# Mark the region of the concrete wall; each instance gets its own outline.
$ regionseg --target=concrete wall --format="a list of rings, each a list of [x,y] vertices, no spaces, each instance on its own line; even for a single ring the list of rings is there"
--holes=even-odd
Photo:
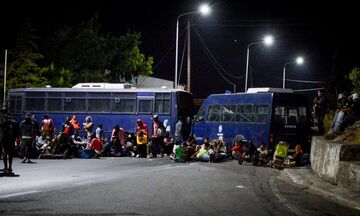
[[[333,184],[338,184],[353,190],[360,191],[360,144],[349,144],[329,141],[319,136],[317,137],[313,137],[311,145],[311,154],[310,159],[312,168],[317,175]]]

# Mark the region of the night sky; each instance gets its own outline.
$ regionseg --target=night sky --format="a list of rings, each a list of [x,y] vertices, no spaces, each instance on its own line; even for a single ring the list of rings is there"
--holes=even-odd
[[[244,91],[244,79],[235,79],[245,75],[246,53],[246,48],[248,44],[262,39],[263,35],[270,33],[276,38],[273,47],[266,47],[259,45],[251,47],[250,56],[250,68],[252,75],[248,85],[256,87],[282,87],[282,73],[284,63],[291,61],[298,55],[303,55],[305,59],[305,64],[301,66],[291,64],[286,67],[286,75],[288,79],[303,80],[323,81],[331,70],[349,72],[354,66],[360,66],[359,16],[356,9],[355,3],[331,2],[317,3],[313,1],[243,1],[229,0],[227,1],[211,1],[212,13],[205,17],[195,16],[186,16],[180,20],[179,66],[181,62],[182,49],[186,22],[189,17],[193,26],[191,31],[192,91],[195,97],[204,97],[212,93],[221,93],[227,90],[233,90],[233,86],[229,84],[219,75],[219,71],[225,74],[226,78],[237,85],[237,91]],[[174,64],[176,17],[181,14],[196,10],[202,1],[193,0],[175,1],[123,1],[117,0],[89,1],[64,0],[44,1],[22,1],[14,0],[1,3],[1,12],[0,16],[2,32],[0,45],[1,50],[13,48],[19,28],[26,19],[30,19],[42,37],[51,32],[59,25],[75,25],[91,17],[98,12],[103,32],[118,36],[130,30],[141,32],[142,36],[141,50],[145,55],[154,57],[154,77],[174,80]],[[301,84],[287,81],[286,86],[296,89],[322,87],[318,84]],[[219,65],[216,70],[203,46],[206,46]],[[181,82],[186,84],[186,62],[184,59]]]

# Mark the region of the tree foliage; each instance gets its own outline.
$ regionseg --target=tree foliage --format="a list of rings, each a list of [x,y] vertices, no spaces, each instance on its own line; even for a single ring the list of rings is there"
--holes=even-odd
[[[353,92],[358,92],[359,94],[360,90],[360,68],[357,67],[353,69],[352,70],[349,74],[349,78],[351,81],[353,85]]]
[[[36,34],[34,29],[29,21],[26,21],[23,25],[18,36],[15,49],[9,51],[9,60],[7,72],[7,88],[11,88],[34,87],[43,86],[47,83],[47,79],[44,75],[48,72],[48,67],[42,67],[41,64],[44,58],[44,56],[40,53],[36,41],[40,38]]]
[[[48,40],[47,47],[51,47],[46,51],[49,62],[55,64],[55,68],[63,68],[69,70],[73,75],[73,79],[74,83],[83,82],[119,82],[122,77],[129,81],[133,76],[142,75],[151,75],[153,62],[152,57],[147,58],[140,51],[140,34],[127,32],[124,36],[114,37],[107,35],[105,36],[100,33],[100,25],[96,14],[92,19],[83,22],[79,25],[75,27],[63,27],[57,30]]]
[[[101,34],[101,27],[98,16],[96,15],[89,20],[81,22],[79,25],[71,27],[67,26],[58,27],[44,42],[37,34],[35,28],[31,25],[30,21],[26,21],[23,25],[17,38],[15,47],[9,50],[9,54],[7,66],[7,89],[30,87],[44,87],[48,85],[55,87],[69,87],[80,82],[118,82],[123,79],[130,80],[135,76],[142,75],[151,75],[152,71],[153,57],[146,57],[140,52],[141,38],[140,33],[132,32],[128,32],[124,35],[118,37]],[[1,93],[3,93],[3,88],[0,89]],[[38,44],[42,45],[40,50]]]

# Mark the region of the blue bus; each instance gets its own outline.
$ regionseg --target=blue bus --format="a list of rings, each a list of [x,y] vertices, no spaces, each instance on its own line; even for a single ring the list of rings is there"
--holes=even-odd
[[[192,93],[178,89],[157,88],[145,89],[135,88],[122,84],[92,83],[81,83],[71,88],[26,88],[9,90],[8,95],[8,107],[10,112],[17,121],[21,121],[25,113],[30,113],[36,116],[37,119],[40,123],[44,114],[48,114],[50,118],[54,120],[55,126],[58,133],[67,116],[76,115],[81,127],[85,120],[86,116],[91,116],[94,123],[94,130],[99,123],[103,123],[103,129],[108,137],[115,125],[119,125],[127,132],[131,133],[135,132],[136,126],[136,120],[140,119],[148,125],[150,134],[152,122],[151,117],[156,113],[162,122],[167,121],[168,125],[167,129],[172,137],[175,130],[175,125],[179,116],[185,117],[189,117],[193,116],[193,108]]]
[[[285,141],[289,143],[290,147],[290,152],[294,148],[296,144],[300,144],[305,151],[309,151],[310,143],[309,109],[307,95],[295,94],[289,89],[259,88],[249,89],[246,93],[224,94],[215,94],[208,96],[203,103],[194,119],[193,134],[199,142],[205,137],[212,139],[223,136],[229,148],[233,145],[234,140],[239,139],[244,139],[249,140],[257,146],[263,141],[271,151],[279,141]]]

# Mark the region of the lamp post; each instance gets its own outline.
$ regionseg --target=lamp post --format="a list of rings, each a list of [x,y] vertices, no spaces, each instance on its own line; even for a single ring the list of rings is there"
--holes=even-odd
[[[7,107],[6,106],[6,82],[7,76],[6,78],[7,68],[7,50],[5,50],[5,56],[4,71],[4,84],[3,89],[4,87],[3,100],[3,108]]]
[[[267,35],[267,37],[266,35],[262,41],[260,41],[252,43],[250,43],[247,47],[247,52],[246,65],[245,82],[245,92],[246,92],[248,88],[247,89],[248,83],[248,74],[249,62],[249,58],[250,48],[252,45],[261,44],[263,43],[264,44],[267,46],[269,46],[273,44],[273,37],[271,35]]]
[[[283,89],[285,89],[285,82],[286,70],[286,66],[290,64],[297,63],[295,64],[299,65],[303,64],[304,60],[303,57],[297,57],[295,61],[291,61],[284,64],[283,69]]]
[[[205,15],[209,13],[210,11],[209,5],[205,4],[204,4],[200,6],[199,10],[189,12],[181,14],[177,17],[176,26],[176,42],[175,47],[176,45],[175,54],[175,75],[174,84],[174,88],[177,88],[178,78],[178,50],[179,26],[179,20],[181,17],[197,13],[203,14]]]

